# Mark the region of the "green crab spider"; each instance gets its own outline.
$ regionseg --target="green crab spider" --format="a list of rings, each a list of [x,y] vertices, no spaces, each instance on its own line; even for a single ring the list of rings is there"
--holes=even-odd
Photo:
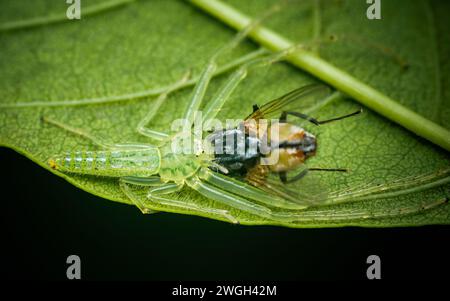
[[[158,146],[147,144],[111,144],[80,129],[75,128],[44,116],[44,121],[85,138],[103,149],[99,151],[74,151],[49,158],[49,166],[62,172],[118,178],[120,187],[126,196],[144,213],[151,213],[160,211],[179,212],[216,217],[233,223],[239,223],[239,219],[229,210],[187,203],[174,198],[173,194],[178,192],[186,185],[207,198],[231,208],[237,209],[276,223],[301,222],[316,220],[350,220],[364,218],[375,218],[412,213],[438,205],[442,202],[419,206],[414,206],[391,211],[373,209],[349,210],[327,210],[304,211],[307,206],[271,195],[251,185],[214,171],[209,168],[211,161],[195,154],[179,154],[172,151],[172,141],[178,135],[153,130],[146,127],[168,95],[190,81],[188,74],[171,86],[158,97],[146,116],[136,126],[137,133],[160,142]],[[296,49],[288,49],[281,52],[241,61],[241,65],[229,77],[212,100],[204,106],[203,121],[214,119],[233,91],[246,76],[249,69],[266,66],[282,59]],[[209,83],[218,68],[216,61],[219,56],[235,47],[259,23],[255,20],[212,56],[200,76],[194,88],[189,105],[183,117],[192,124],[205,95]],[[141,200],[132,193],[132,186],[137,186],[147,190],[146,201]]]

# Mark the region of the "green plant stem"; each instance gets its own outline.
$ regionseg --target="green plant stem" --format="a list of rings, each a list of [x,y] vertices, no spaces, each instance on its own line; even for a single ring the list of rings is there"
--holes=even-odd
[[[438,145],[448,151],[450,151],[450,131],[403,106],[396,101],[357,79],[344,71],[336,67],[312,53],[303,49],[299,50],[286,59],[296,66],[308,72],[358,101],[362,104],[420,136]],[[230,6],[218,0],[187,0],[191,3],[232,27],[240,31],[251,22],[251,18],[242,13]],[[273,51],[279,51],[293,46],[296,44],[275,32],[260,25],[252,31],[249,35],[253,40],[265,47]]]

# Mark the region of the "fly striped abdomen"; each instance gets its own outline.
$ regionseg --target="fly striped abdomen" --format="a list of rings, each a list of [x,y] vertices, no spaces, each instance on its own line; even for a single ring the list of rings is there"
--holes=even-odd
[[[70,152],[60,155],[54,157],[49,160],[49,164],[53,168],[63,172],[68,172],[113,177],[132,176],[143,177],[147,177],[158,173],[160,165],[160,153],[158,148],[147,148],[143,149],[118,150],[106,151],[80,151]]]

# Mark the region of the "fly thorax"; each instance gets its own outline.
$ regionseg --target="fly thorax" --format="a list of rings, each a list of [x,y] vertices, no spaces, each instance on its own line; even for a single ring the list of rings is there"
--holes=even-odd
[[[255,136],[249,135],[244,128],[237,128],[217,131],[211,134],[207,137],[214,160],[214,162],[222,166],[232,174],[241,174],[245,173],[247,169],[255,165],[260,155],[260,140]]]

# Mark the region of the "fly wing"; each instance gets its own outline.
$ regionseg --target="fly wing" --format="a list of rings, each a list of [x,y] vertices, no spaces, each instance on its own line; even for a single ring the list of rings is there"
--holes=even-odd
[[[313,106],[315,104],[320,100],[326,98],[330,93],[330,89],[324,85],[316,84],[310,84],[297,89],[286,94],[265,104],[247,117],[246,120],[252,119],[256,121],[263,118],[266,119],[272,119],[279,118],[283,111],[302,111],[309,107]]]
[[[326,186],[322,184],[320,178],[312,170],[311,172],[307,172],[305,176],[297,181],[293,182],[283,183],[280,179],[278,173],[270,173],[262,177],[257,174],[247,174],[246,181],[253,185],[271,195],[282,198],[286,201],[298,204],[307,207],[317,206],[323,204],[327,201],[328,193]],[[297,174],[308,170],[304,164],[303,166],[290,173],[287,176],[288,179],[294,177],[294,173]]]

